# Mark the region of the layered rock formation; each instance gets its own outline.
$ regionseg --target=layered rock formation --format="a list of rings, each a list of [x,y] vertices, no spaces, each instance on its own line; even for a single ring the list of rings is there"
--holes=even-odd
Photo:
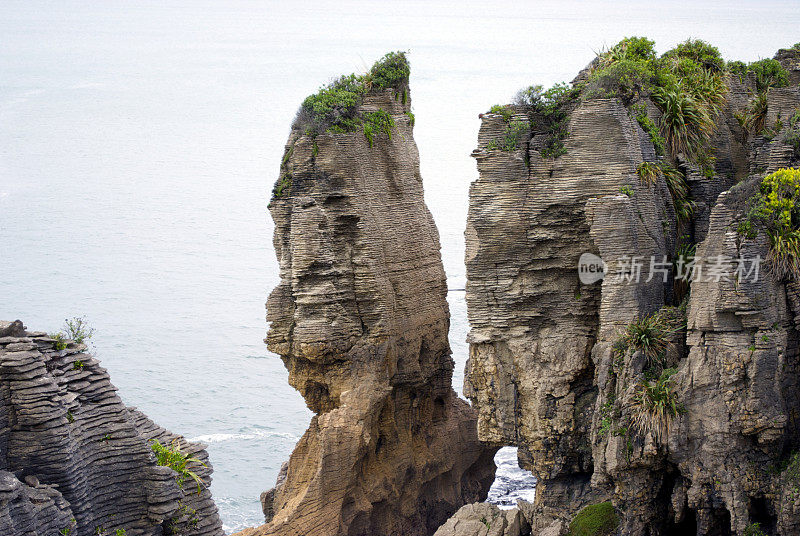
[[[798,534],[798,483],[792,481],[791,454],[800,448],[798,429],[798,330],[800,296],[797,282],[762,276],[756,283],[729,279],[692,282],[688,308],[688,327],[674,335],[665,360],[678,371],[671,377],[683,409],[664,439],[631,426],[638,386],[645,376],[645,358],[640,350],[621,355],[615,344],[629,324],[654,313],[672,314],[673,279],[651,270],[650,258],[672,262],[680,234],[695,238],[698,259],[767,257],[767,238],[744,239],[736,229],[747,216],[749,201],[766,173],[800,163],[780,131],[800,106],[798,51],[781,51],[777,57],[790,72],[791,86],[769,90],[766,124],[779,131],[747,135],[733,115],[746,107],[754,88],[752,72],[744,81],[729,80],[730,90],[713,139],[716,161],[711,174],[683,161],[683,170],[697,206],[692,221],[680,228],[670,190],[661,174],[652,186],[636,176],[642,162],[657,162],[652,141],[618,98],[594,98],[575,102],[568,114],[564,155],[542,158],[544,132],[526,132],[515,151],[498,150],[499,141],[517,119],[527,122],[536,111],[514,106],[512,115],[484,114],[475,153],[480,177],[471,187],[466,252],[470,355],[464,389],[479,412],[478,437],[495,445],[518,445],[521,465],[538,477],[536,504],[529,516],[533,532],[564,533],[573,515],[585,505],[612,500],[620,516],[621,535],[699,534],[741,534],[756,522],[768,534]],[[605,280],[591,285],[580,283],[577,264],[582,253],[598,254],[608,265]],[[643,99],[640,103],[652,121],[658,122],[659,110]],[[644,261],[637,283],[631,261],[634,256]]]
[[[463,504],[484,499],[494,475],[493,450],[477,441],[476,416],[467,403],[459,399],[451,387],[453,365],[448,340],[449,317],[446,280],[441,260],[438,232],[424,203],[418,153],[412,134],[413,117],[407,91],[372,87],[361,98],[355,116],[380,113],[391,128],[368,137],[360,127],[350,132],[326,131],[313,135],[296,124],[287,143],[281,179],[269,208],[275,224],[274,245],[280,265],[281,283],[270,295],[267,307],[271,325],[267,340],[270,350],[280,354],[288,370],[290,383],[302,394],[315,416],[293,453],[276,487],[262,496],[268,524],[248,533],[270,535],[429,535]]]
[[[117,395],[107,373],[82,345],[70,341],[64,349],[56,349],[56,341],[43,332],[27,332],[21,322],[0,322],[0,533],[6,536],[104,535],[155,536],[174,534],[197,536],[223,536],[221,524],[209,490],[211,467],[203,445],[192,443],[157,426],[134,408],[126,407]],[[199,459],[206,465],[192,467],[205,484],[200,490],[191,481],[179,486],[176,473],[170,468],[157,465],[149,442],[156,439],[166,445],[180,446],[182,451]]]

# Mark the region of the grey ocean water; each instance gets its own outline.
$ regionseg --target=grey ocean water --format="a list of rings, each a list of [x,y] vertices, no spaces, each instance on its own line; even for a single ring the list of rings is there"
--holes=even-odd
[[[278,279],[266,204],[295,110],[304,97],[337,74],[363,70],[387,50],[410,50],[416,131],[427,201],[440,229],[444,262],[452,288],[464,288],[463,237],[469,184],[477,175],[469,154],[475,144],[479,114],[492,104],[507,101],[520,86],[571,79],[599,49],[631,34],[654,37],[661,51],[691,36],[717,43],[726,57],[752,61],[800,40],[800,6],[797,1],[719,2],[374,2],[347,0],[333,2],[69,1],[1,0],[0,5],[0,319],[23,319],[30,328],[57,330],[65,317],[86,314],[97,331],[93,344],[124,399],[170,429],[207,442],[215,468],[213,489],[228,531],[260,523],[258,493],[272,486],[279,467],[311,419],[299,395],[290,388],[281,361],[264,349],[264,301]],[[460,388],[467,354],[464,292],[450,293],[456,388]]]

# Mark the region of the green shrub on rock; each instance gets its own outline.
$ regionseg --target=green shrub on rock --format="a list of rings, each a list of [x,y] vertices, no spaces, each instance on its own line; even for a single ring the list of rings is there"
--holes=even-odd
[[[568,536],[610,536],[614,534],[619,527],[620,521],[611,501],[587,506],[578,512],[570,524],[569,529]]]
[[[748,66],[748,70],[755,73],[757,92],[762,93],[773,87],[779,88],[788,86],[788,73],[777,60],[771,59],[763,59],[752,63]]]
[[[650,380],[644,379],[637,384],[632,406],[632,426],[642,434],[650,433],[660,444],[668,435],[673,421],[683,410],[674,387],[673,376],[677,373],[677,369],[664,369],[656,380]]]
[[[385,55],[373,65],[368,74],[367,78],[372,87],[376,87],[382,89],[392,88],[397,92],[407,92],[410,74],[410,66],[404,51],[397,51],[395,52],[390,52]]]
[[[722,58],[718,48],[702,40],[693,40],[689,39],[664,54],[665,58],[674,60],[687,59],[692,61],[707,70],[718,73],[722,72],[725,67],[725,62]]]
[[[760,523],[752,523],[746,527],[743,536],[768,536],[766,532],[761,528]]]
[[[352,132],[362,128],[363,123],[358,110],[366,93],[372,90],[394,89],[396,95],[402,95],[404,104],[407,96],[410,68],[405,52],[390,52],[376,62],[365,75],[352,74],[339,77],[329,84],[320,88],[318,92],[306,98],[303,102],[293,123],[293,127],[313,136],[329,131],[336,133]]]

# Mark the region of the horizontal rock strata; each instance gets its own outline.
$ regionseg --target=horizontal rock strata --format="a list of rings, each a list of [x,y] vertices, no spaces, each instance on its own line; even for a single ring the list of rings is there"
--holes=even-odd
[[[453,367],[448,340],[449,317],[446,280],[441,260],[438,232],[425,205],[408,97],[392,90],[371,89],[364,97],[359,114],[382,110],[392,118],[391,134],[379,133],[370,141],[362,131],[309,135],[299,127],[291,131],[283,173],[292,180],[269,206],[275,225],[274,246],[280,263],[281,283],[270,295],[267,308],[271,325],[267,340],[270,349],[280,355],[289,371],[289,382],[298,389],[316,415],[295,449],[277,487],[262,496],[268,524],[248,533],[263,535],[429,535],[463,504],[484,499],[494,475],[493,450],[477,441],[475,413],[450,387]]]
[[[83,344],[69,342],[65,349],[56,349],[56,341],[43,332],[27,332],[21,322],[0,322],[0,532],[5,536],[103,535],[156,536],[175,534],[198,536],[223,536],[221,524],[209,491],[211,468],[202,445],[191,443],[157,426],[135,409],[126,407],[117,395],[108,375]],[[174,470],[157,465],[149,443],[154,438],[171,445],[174,439],[187,451],[205,462],[207,466],[194,468],[207,485],[199,492],[189,484],[179,487]]]

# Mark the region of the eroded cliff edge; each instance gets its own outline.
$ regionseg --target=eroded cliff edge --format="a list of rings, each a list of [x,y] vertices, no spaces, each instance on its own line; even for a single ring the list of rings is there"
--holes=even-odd
[[[292,129],[270,208],[275,225],[274,246],[280,264],[281,284],[272,291],[267,305],[269,326],[268,348],[280,355],[289,371],[289,381],[302,395],[315,415],[276,484],[263,498],[268,524],[250,533],[270,535],[429,535],[463,504],[484,499],[494,475],[493,449],[477,441],[475,412],[451,388],[453,364],[448,340],[449,312],[437,229],[424,202],[418,152],[413,138],[407,63],[402,53],[387,54],[366,76],[342,77],[305,102]]]
[[[125,406],[117,395],[107,373],[81,343],[54,339],[45,332],[27,331],[20,321],[0,323],[0,534],[7,536],[159,536],[173,534],[189,536],[223,536],[222,526],[209,489],[212,469],[203,445],[191,442],[160,427],[134,408]],[[200,486],[191,479],[184,480],[169,467],[158,465],[152,447],[153,441],[197,459],[190,467],[203,482]]]
[[[786,535],[800,533],[797,469],[800,444],[798,387],[800,298],[796,276],[777,275],[766,261],[757,282],[741,276],[685,283],[651,270],[651,257],[673,268],[681,253],[710,270],[713,259],[770,258],[770,231],[753,222],[754,199],[764,191],[764,178],[780,168],[799,166],[800,48],[781,50],[775,58],[787,76],[776,82],[776,64],[724,65],[705,44],[691,41],[659,59],[638,40],[630,40],[601,55],[570,85],[548,94],[534,88],[515,105],[496,107],[483,117],[475,156],[480,177],[471,187],[466,252],[470,350],[465,389],[479,413],[479,438],[497,445],[518,445],[521,465],[538,476],[536,503],[530,517],[533,533],[566,534],[577,511],[587,506],[611,504],[612,532],[627,535],[764,533]],[[674,113],[667,99],[705,99],[681,78],[691,76],[716,88],[702,147],[683,146],[664,126]],[[583,252],[600,256],[607,264],[606,278],[591,285],[580,282],[577,265]],[[661,322],[664,347],[659,350],[632,342],[644,322]],[[643,403],[651,393],[664,394],[668,418],[647,420]],[[637,278],[631,258],[645,260]],[[678,88],[673,96],[663,89],[671,84]]]

